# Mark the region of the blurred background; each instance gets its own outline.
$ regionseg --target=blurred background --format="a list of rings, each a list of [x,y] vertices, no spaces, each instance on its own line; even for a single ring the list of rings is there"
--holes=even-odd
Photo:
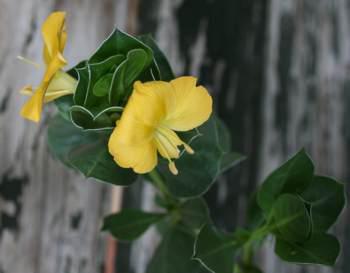
[[[157,235],[152,230],[133,245],[117,244],[99,231],[102,216],[118,207],[120,190],[82,177],[53,160],[48,151],[46,140],[46,125],[54,108],[45,108],[45,119],[38,125],[23,120],[18,113],[25,99],[17,92],[24,84],[39,82],[40,71],[15,59],[18,54],[40,62],[42,51],[40,26],[49,13],[55,10],[67,10],[68,42],[65,55],[71,66],[88,57],[115,26],[131,33],[152,33],[168,57],[177,75],[191,74],[197,76],[215,98],[217,111],[232,131],[234,150],[247,155],[249,159],[222,178],[206,195],[215,224],[231,232],[238,225],[244,225],[249,195],[269,172],[302,147],[306,148],[316,162],[318,173],[334,176],[345,183],[349,178],[350,134],[348,121],[350,100],[350,0],[66,0],[0,0],[0,246],[0,273],[143,273],[157,241]],[[340,221],[334,231],[339,235],[343,244],[343,251],[335,269],[293,266],[280,262],[273,252],[273,242],[268,242],[257,258],[267,273],[350,273],[350,210],[344,212]],[[152,210],[153,189],[145,183],[138,183],[123,191],[122,202],[123,207],[141,207]]]

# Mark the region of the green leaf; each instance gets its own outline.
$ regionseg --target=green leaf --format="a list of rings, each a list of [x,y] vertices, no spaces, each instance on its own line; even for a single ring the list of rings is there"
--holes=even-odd
[[[194,197],[199,196],[205,193],[215,181],[220,174],[227,169],[228,166],[233,166],[242,161],[242,157],[230,157],[232,161],[228,163],[227,157],[224,157],[231,151],[228,150],[230,141],[226,140],[229,136],[228,130],[226,128],[218,118],[213,115],[205,124],[198,128],[199,135],[192,141],[188,141],[195,152],[193,155],[185,152],[176,161],[176,165],[179,171],[179,174],[175,176],[169,171],[167,162],[165,160],[160,162],[158,169],[164,179],[166,186],[173,195],[179,197]],[[180,137],[186,141],[186,135],[182,134]],[[222,162],[225,158],[225,163]]]
[[[237,270],[237,273],[263,273],[263,271],[255,266],[251,265],[240,265]]]
[[[192,259],[192,255],[194,240],[193,236],[181,228],[181,226],[175,226],[169,228],[165,233],[160,244],[154,254],[146,272],[149,273],[178,273],[182,272],[191,273],[206,273],[210,272],[204,268],[196,261]]]
[[[87,177],[92,177],[111,184],[118,185],[129,185],[136,180],[136,175],[131,170],[122,168],[117,165],[110,154],[109,155],[107,144],[109,136],[109,132],[89,132],[81,130],[60,116],[58,115],[50,121],[48,131],[48,141],[49,147],[55,156],[68,166],[69,166],[81,172]]]
[[[93,88],[93,94],[98,97],[100,97],[107,96],[109,92],[109,89],[111,85],[113,78],[113,73],[109,73],[101,77],[95,84]]]
[[[103,77],[107,74],[110,74],[114,67],[116,67],[115,70],[118,70],[118,67],[123,65],[126,57],[120,54],[112,56],[102,62],[96,63],[87,63],[89,78],[88,86],[84,91],[78,90],[85,93],[85,98],[84,103],[79,105],[91,108],[91,107],[95,107],[101,111],[106,107],[111,106],[115,106],[118,104],[110,105],[107,96],[98,96],[94,95],[93,89],[96,83]],[[111,92],[112,84],[111,81],[111,86],[107,89],[107,93]],[[79,88],[79,82],[78,85]]]
[[[153,58],[153,52],[148,46],[138,39],[116,29],[101,45],[88,61],[82,62],[70,72],[78,79],[77,89],[74,95],[74,106],[82,107],[85,109],[74,109],[71,116],[75,124],[87,130],[96,129],[107,129],[115,125],[114,111],[111,113],[105,109],[124,106],[132,90],[132,85],[146,70],[150,71]],[[152,76],[145,79],[148,80],[153,80]]]
[[[69,96],[64,96],[57,99],[54,102],[58,110],[58,112],[62,117],[68,121],[72,120],[71,119],[70,114],[70,110],[74,102],[73,101],[73,95],[67,95]]]
[[[118,213],[110,215],[104,218],[102,230],[110,232],[114,237],[120,240],[133,240],[137,238],[143,234],[151,225],[155,224],[164,218],[166,214],[158,213],[151,213],[145,212],[138,210],[129,209],[125,209]]]
[[[300,193],[308,187],[311,182],[313,178],[314,167],[313,163],[309,157],[306,153],[304,149],[303,149],[295,155],[280,167],[269,175],[262,185],[258,193],[258,203],[264,212],[266,216],[269,215],[271,209],[274,203],[278,196],[284,193]]]
[[[234,235],[230,234],[226,234],[218,231],[213,227],[209,225],[205,225],[197,236],[194,248],[194,255],[193,257],[201,263],[212,272],[219,273],[233,273],[235,254],[238,248],[238,246]]]
[[[338,241],[333,235],[318,233],[314,233],[312,238],[303,244],[299,244],[287,242],[281,239],[277,239],[275,247],[275,252],[282,260],[293,263],[312,264],[317,264],[329,266],[334,266],[337,258],[340,252],[340,246]]]
[[[200,229],[203,225],[204,224],[209,222],[210,220],[209,214],[209,210],[205,201],[203,198],[196,198],[194,199],[188,200],[186,201],[180,206],[179,211],[181,219],[181,223],[193,230]]]
[[[109,99],[110,103],[114,102],[119,106],[123,101],[126,101],[129,95],[128,92],[133,83],[145,68],[149,65],[150,60],[145,50],[141,49],[132,49],[127,53],[127,57],[125,61],[118,67],[113,78],[113,83]]]
[[[152,49],[154,58],[153,63],[154,61],[154,70],[158,71],[159,76],[160,77],[156,80],[169,81],[174,80],[175,76],[169,63],[165,55],[158,46],[154,39],[153,39],[151,35],[143,35],[138,38],[142,41]]]
[[[234,152],[229,152],[231,153],[224,154],[221,161],[220,172],[221,173],[225,172],[246,159],[246,156],[244,156],[238,153]]]
[[[150,62],[152,58],[152,50],[146,45],[138,39],[128,34],[117,29],[115,29],[111,34],[101,45],[91,57],[89,60],[89,63],[97,63],[103,61],[112,56],[116,54],[120,54],[125,55],[131,50],[136,48],[140,48],[146,51]]]
[[[247,221],[247,226],[250,230],[255,229],[256,229],[262,225],[264,223],[265,219],[262,211],[260,207],[257,202],[257,192],[254,192],[251,196],[249,202],[248,201]]]
[[[311,221],[303,201],[297,196],[290,194],[283,194],[278,198],[273,207],[272,214],[273,219],[272,228],[275,232],[277,232],[276,236],[290,242],[303,242],[308,239],[311,229]]]
[[[339,216],[345,205],[345,192],[344,185],[331,178],[327,177],[319,176],[315,176],[310,185],[301,195],[304,201],[308,203],[311,207],[311,213],[313,225],[313,231],[320,232],[325,232],[335,223]]]
[[[77,105],[75,105],[70,108],[71,113],[71,117],[74,124],[78,127],[85,130],[104,130],[108,129],[110,130],[114,128],[117,120],[120,116],[122,111],[122,107],[109,107],[95,115],[84,107]]]

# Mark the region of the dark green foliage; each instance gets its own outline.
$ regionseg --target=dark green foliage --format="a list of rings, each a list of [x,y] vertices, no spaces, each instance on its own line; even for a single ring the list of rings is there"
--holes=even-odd
[[[156,213],[149,213],[137,210],[125,209],[118,213],[110,215],[104,218],[104,221],[102,229],[104,231],[108,231],[115,237],[120,240],[133,240],[137,238],[143,234],[151,225],[156,223],[163,219],[166,214]]]
[[[48,132],[48,139],[49,147],[55,156],[68,166],[80,171],[87,177],[92,177],[111,184],[128,186],[136,180],[136,176],[131,170],[122,168],[117,165],[110,154],[109,155],[107,144],[109,135],[105,132],[86,132],[76,127],[71,123],[58,115],[50,121]]]

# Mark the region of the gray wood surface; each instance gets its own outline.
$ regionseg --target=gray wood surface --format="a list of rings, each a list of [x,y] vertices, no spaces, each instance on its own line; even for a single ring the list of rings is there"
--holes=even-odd
[[[105,245],[105,235],[101,235],[99,231],[102,216],[108,210],[110,188],[91,180],[86,181],[83,177],[67,169],[49,155],[46,140],[46,125],[52,108],[45,108],[45,118],[39,125],[23,120],[18,113],[25,99],[18,92],[23,85],[30,83],[34,85],[39,81],[41,72],[26,64],[19,62],[15,56],[20,55],[41,62],[42,48],[40,25],[51,11],[59,9],[66,10],[68,14],[67,27],[69,36],[65,55],[71,66],[89,55],[114,27],[117,22],[123,29],[126,21],[127,1],[87,1],[31,0],[0,0],[0,81],[1,85],[0,98],[0,258],[0,273],[89,273],[103,272]]]
[[[247,155],[249,159],[240,167],[227,174],[206,196],[212,209],[212,215],[217,225],[228,230],[245,223],[248,196],[270,171],[303,146],[310,152],[317,163],[318,172],[336,177],[345,182],[350,176],[348,169],[350,149],[348,120],[350,100],[349,90],[350,44],[350,2],[346,0],[99,0],[0,0],[0,155],[0,273],[38,273],[101,272],[105,247],[105,239],[98,230],[102,215],[108,210],[110,188],[84,178],[66,169],[51,158],[47,151],[45,132],[47,119],[37,126],[20,119],[18,112],[24,100],[17,91],[23,84],[38,82],[40,73],[14,59],[18,54],[36,60],[41,60],[40,24],[50,11],[57,9],[67,9],[69,39],[65,55],[71,64],[87,56],[114,26],[139,33],[152,32],[168,56],[177,75],[192,74],[199,77],[216,98],[216,109],[232,131],[234,149]],[[350,244],[349,211],[345,211],[335,230],[341,237],[344,246],[342,255],[335,270],[319,268],[293,266],[282,263],[274,256],[271,242],[261,251],[258,260],[267,273],[306,273],[327,272],[350,273]],[[120,246],[117,264],[119,273],[142,273],[158,239],[153,231],[132,247]],[[124,194],[124,205],[151,208],[152,189],[138,184]]]

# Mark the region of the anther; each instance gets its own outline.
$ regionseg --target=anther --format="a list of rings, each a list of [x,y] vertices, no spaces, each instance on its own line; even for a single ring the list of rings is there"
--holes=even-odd
[[[178,171],[174,162],[172,161],[170,161],[168,166],[169,168],[169,169],[173,175],[178,175]]]
[[[194,151],[188,144],[184,143],[183,144],[185,149],[187,153],[192,154],[196,153]]]

